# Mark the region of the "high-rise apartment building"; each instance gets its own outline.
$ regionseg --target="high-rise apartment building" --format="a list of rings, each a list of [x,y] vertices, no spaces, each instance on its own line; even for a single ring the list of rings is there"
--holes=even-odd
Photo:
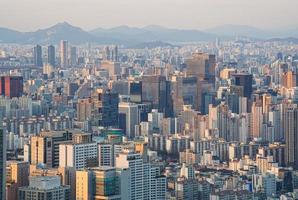
[[[71,142],[64,143],[59,145],[59,166],[62,167],[73,167],[76,169],[84,169],[84,168],[97,166],[98,162],[97,160],[98,156],[97,147],[97,143],[92,141],[92,138],[90,134],[86,134],[83,133],[74,135],[73,141]]]
[[[159,167],[152,167],[149,163],[145,163],[141,155],[136,153],[128,152],[122,152],[117,156],[116,161],[116,168],[128,168],[130,171],[130,177],[129,175],[130,182],[129,186],[130,198],[132,200],[143,200],[148,199],[152,200],[165,199],[166,197],[166,177],[160,175]]]
[[[116,149],[114,144],[106,143],[102,143],[98,144],[98,159],[99,163],[98,166],[108,166],[112,167],[115,166],[116,153]]]

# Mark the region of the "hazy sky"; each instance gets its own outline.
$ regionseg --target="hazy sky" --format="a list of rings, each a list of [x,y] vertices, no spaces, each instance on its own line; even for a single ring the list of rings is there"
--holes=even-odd
[[[66,21],[74,25],[79,26],[86,30],[88,30],[99,27],[111,27],[121,25],[137,26],[139,27],[153,24],[176,28],[185,28],[202,29],[225,24],[234,24],[249,25],[265,29],[273,29],[281,27],[298,26],[298,0],[0,0],[0,27],[7,27],[24,31],[29,31],[47,27],[60,22]]]

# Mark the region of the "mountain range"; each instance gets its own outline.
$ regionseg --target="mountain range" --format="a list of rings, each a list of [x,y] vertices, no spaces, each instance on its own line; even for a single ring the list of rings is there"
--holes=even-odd
[[[281,40],[281,39],[285,40],[290,37],[292,41],[298,41],[292,38],[298,38],[298,28],[286,29],[270,31],[264,30],[249,26],[233,25],[226,25],[200,31],[200,30],[173,29],[160,26],[152,25],[141,28],[124,26],[120,26],[108,29],[98,28],[90,31],[86,31],[78,27],[73,26],[66,22],[62,22],[45,29],[41,29],[31,32],[22,32],[5,28],[0,28],[0,43],[40,44],[57,44],[61,40],[67,40],[73,44],[91,43],[104,44],[121,44],[127,46],[132,46],[142,44],[154,45],[158,44],[157,41],[168,43],[180,43],[208,41],[213,41],[218,37],[224,39],[231,39],[237,36],[243,36],[255,39],[260,39],[264,40],[275,38]]]

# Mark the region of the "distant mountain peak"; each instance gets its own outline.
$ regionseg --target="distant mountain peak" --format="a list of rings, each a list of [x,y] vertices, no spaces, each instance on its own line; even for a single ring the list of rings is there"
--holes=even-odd
[[[44,30],[51,29],[72,29],[83,30],[79,27],[77,27],[72,25],[67,22],[62,22],[58,23]]]
[[[88,42],[102,44],[120,44],[130,46],[140,44],[140,46],[148,46],[152,47],[159,46],[165,46],[171,43],[182,42],[214,41],[216,37],[221,37],[224,39],[233,39],[237,36],[246,36],[250,38],[261,39],[280,38],[291,37],[296,38],[298,37],[297,30],[295,27],[290,30],[280,30],[272,32],[244,25],[235,25],[229,24],[202,31],[191,29],[182,29],[168,28],[157,25],[149,25],[142,28],[127,26],[125,25],[112,28],[99,28],[89,32],[85,31],[79,27],[74,26],[64,21],[47,28],[31,32],[20,32],[4,28],[0,28],[0,42],[7,43],[34,44],[58,44],[62,40],[67,40],[72,44],[82,44]]]
[[[146,26],[142,29],[154,31],[158,30],[158,31],[167,29],[168,28],[158,25],[148,25]]]

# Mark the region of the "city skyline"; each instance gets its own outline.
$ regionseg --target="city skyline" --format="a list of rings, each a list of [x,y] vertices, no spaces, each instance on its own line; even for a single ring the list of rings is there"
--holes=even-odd
[[[124,25],[132,27],[142,27],[153,24],[171,28],[203,30],[228,24],[251,26],[266,30],[275,30],[281,28],[285,28],[298,27],[298,25],[295,21],[295,9],[298,5],[297,1],[292,0],[280,1],[282,0],[244,1],[227,0],[223,1],[217,0],[208,1],[202,0],[197,1],[189,0],[184,1],[172,0],[164,0],[160,2],[156,0],[150,1],[144,1],[128,0],[124,2],[119,2],[115,0],[109,1],[99,1],[89,0],[84,2],[67,0],[59,1],[56,0],[39,2],[35,0],[30,0],[25,4],[19,4],[17,0],[11,1],[2,1],[0,4],[0,27],[4,27],[22,31],[34,31],[38,29],[42,29],[57,23],[65,21],[80,27],[88,31],[99,27],[108,28]],[[71,3],[71,9],[68,8]]]
[[[25,0],[1,0],[0,6],[0,200],[205,200],[298,200],[298,43],[297,0],[104,0]]]

